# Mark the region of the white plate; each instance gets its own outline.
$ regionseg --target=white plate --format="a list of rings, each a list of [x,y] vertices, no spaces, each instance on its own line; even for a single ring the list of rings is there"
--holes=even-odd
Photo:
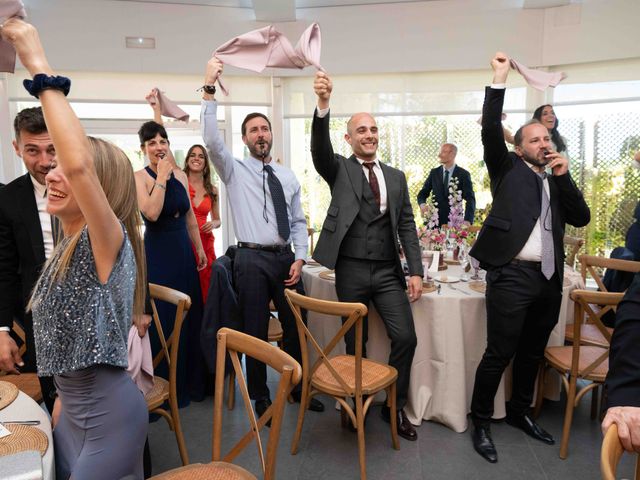
[[[441,275],[433,278],[436,282],[445,283],[455,283],[460,281],[460,278],[456,276],[452,276],[448,275],[446,277]]]

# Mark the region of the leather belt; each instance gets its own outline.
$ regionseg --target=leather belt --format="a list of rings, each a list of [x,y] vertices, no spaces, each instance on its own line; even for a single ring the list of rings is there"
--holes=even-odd
[[[264,245],[255,243],[247,242],[238,242],[237,245],[238,248],[243,248],[271,252],[278,253],[289,252],[291,251],[290,244],[282,245],[275,244],[273,245]]]
[[[532,269],[541,270],[541,262],[532,261],[516,259],[511,259],[510,264]]]

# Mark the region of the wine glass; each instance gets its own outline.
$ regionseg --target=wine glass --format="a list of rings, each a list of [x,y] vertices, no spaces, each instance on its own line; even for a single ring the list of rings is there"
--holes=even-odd
[[[453,258],[453,253],[457,245],[456,239],[453,236],[447,235],[446,240],[446,245],[447,255],[449,258]]]
[[[470,264],[474,271],[474,273],[471,277],[471,279],[476,281],[481,279],[478,273],[479,272],[480,262],[475,258],[469,255]]]
[[[460,277],[461,281],[465,282],[469,280],[469,275],[465,272],[469,265],[469,256],[465,245],[466,244],[462,243],[459,245],[458,260],[462,269],[462,273]]]
[[[422,253],[422,260],[423,268],[425,272],[426,276],[425,281],[428,285],[432,281],[429,275],[429,269],[433,261],[434,256],[432,251],[423,250]]]

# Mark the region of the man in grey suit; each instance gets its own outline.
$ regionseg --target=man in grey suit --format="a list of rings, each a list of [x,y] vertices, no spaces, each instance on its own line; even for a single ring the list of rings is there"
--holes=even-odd
[[[407,287],[398,253],[399,249],[398,237],[405,253],[410,275],[408,286],[409,300],[414,301],[421,297],[423,271],[417,234],[405,176],[403,172],[383,164],[377,159],[378,129],[374,118],[366,113],[358,113],[349,120],[345,139],[351,146],[353,153],[349,158],[334,154],[329,135],[329,104],[332,88],[331,79],[323,72],[317,72],[313,88],[318,98],[318,106],[313,119],[311,142],[312,159],[317,172],[326,180],[332,190],[332,198],[313,257],[326,267],[335,269],[337,294],[340,301],[368,304],[372,301],[384,322],[391,344],[389,364],[398,370],[397,395],[398,434],[408,440],[417,440],[417,434],[404,412],[408,392],[410,370],[417,341],[410,306],[405,291]],[[352,328],[345,337],[348,355],[355,352],[355,333]],[[391,413],[383,406],[382,417],[389,422]],[[367,324],[365,318],[363,344],[367,339]]]

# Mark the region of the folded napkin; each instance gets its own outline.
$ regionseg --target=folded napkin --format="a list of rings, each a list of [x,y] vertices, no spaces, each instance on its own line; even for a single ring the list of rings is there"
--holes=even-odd
[[[189,121],[189,115],[183,110],[174,102],[169,99],[165,94],[156,87],[153,91],[160,104],[161,114],[164,116],[173,118],[187,122]],[[152,103],[149,101],[150,105]]]
[[[315,66],[318,70],[323,70],[320,64],[321,44],[320,26],[314,22],[305,30],[294,48],[286,37],[273,26],[269,26],[254,30],[234,38],[225,43],[216,49],[213,55],[226,64],[260,73],[267,67],[302,69],[307,66]],[[217,80],[224,94],[228,96],[228,92],[219,79]]]
[[[153,375],[154,377],[152,354],[148,332],[142,339],[138,334],[137,326],[132,325],[128,337],[128,365],[127,372],[143,394],[146,395],[153,387]]]
[[[529,68],[518,62],[512,59],[510,61],[511,68],[519,72],[530,86],[543,92],[548,86],[555,87],[566,78],[566,74],[563,72],[547,72]]]
[[[10,18],[17,17],[23,19],[27,16],[22,1],[18,0],[0,0],[0,25]],[[0,72],[4,72],[13,73],[15,69],[15,59],[16,53],[14,48],[10,43],[0,39]]]

